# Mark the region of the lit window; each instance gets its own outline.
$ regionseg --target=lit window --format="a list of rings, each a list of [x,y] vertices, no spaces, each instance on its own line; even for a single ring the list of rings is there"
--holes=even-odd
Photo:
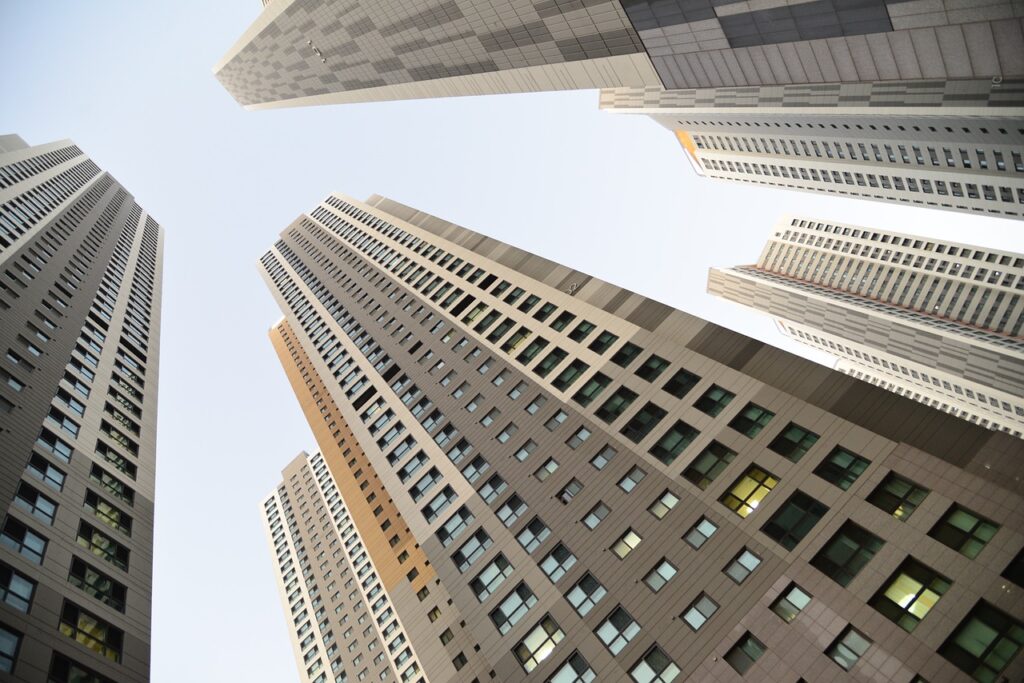
[[[550,615],[545,615],[541,621],[516,646],[513,651],[524,670],[528,673],[532,671],[551,654],[555,647],[564,637],[564,633]]]
[[[634,531],[629,528],[611,548],[613,552],[619,559],[623,559],[635,549],[643,539]]]
[[[920,621],[925,617],[951,585],[951,581],[937,572],[912,558],[908,558],[873,597],[869,604],[899,626],[908,632],[912,632]]]
[[[59,625],[59,629],[61,633],[75,640],[101,656],[115,662],[120,662],[124,638],[124,633],[102,619],[78,607],[70,602],[65,601]]]
[[[756,466],[751,466],[732,486],[719,500],[723,504],[738,515],[744,518],[750,515],[758,506],[764,498],[778,483],[778,478],[766,471]]]
[[[929,490],[891,471],[867,498],[869,502],[892,515],[900,521],[906,521],[920,505],[929,494]]]

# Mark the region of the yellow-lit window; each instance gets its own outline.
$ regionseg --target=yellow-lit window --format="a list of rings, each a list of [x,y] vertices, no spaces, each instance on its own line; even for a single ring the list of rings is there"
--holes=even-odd
[[[767,494],[777,485],[779,478],[756,466],[751,466],[732,486],[720,499],[723,504],[740,516],[744,518],[754,511]]]

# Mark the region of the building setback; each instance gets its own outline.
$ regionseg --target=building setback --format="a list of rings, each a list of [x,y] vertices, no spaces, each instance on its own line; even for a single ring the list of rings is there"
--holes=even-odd
[[[323,454],[296,458],[262,507],[304,681],[324,682],[374,676],[404,681],[735,680],[737,670],[753,680],[854,680],[882,674],[894,682],[1017,679],[1024,673],[1024,606],[1016,595],[1024,585],[1024,537],[1018,441],[802,359],[574,270],[382,197],[360,202],[335,194],[291,224],[261,260],[263,275],[285,315],[270,333]]]
[[[777,317],[781,331],[799,341],[837,357],[842,363],[836,368],[986,427],[1024,435],[1024,255],[953,243],[946,243],[898,233],[790,216],[779,221],[755,265],[710,269],[708,292]]]
[[[674,133],[698,174],[703,177],[1014,218],[1024,218],[1024,80],[943,80],[706,89],[667,91],[656,88],[623,88],[602,90],[601,108],[617,113],[646,114]]]
[[[149,681],[155,447],[162,242],[162,230],[114,178],[96,166],[73,142],[66,140],[30,147],[16,136],[2,136],[0,144],[0,342],[5,355],[0,362],[0,507],[0,680],[66,682],[85,681]]]

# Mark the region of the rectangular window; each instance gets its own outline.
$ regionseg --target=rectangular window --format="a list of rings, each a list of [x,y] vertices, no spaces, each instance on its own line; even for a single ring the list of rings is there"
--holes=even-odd
[[[643,352],[642,348],[630,342],[626,342],[611,358],[612,362],[621,367],[625,368]]]
[[[573,553],[563,544],[559,543],[544,557],[539,566],[553,583],[557,583],[575,564],[577,560]]]
[[[700,549],[707,541],[717,531],[718,527],[706,517],[702,517],[687,533],[683,538],[689,545],[695,549]]]
[[[492,540],[488,534],[481,528],[467,541],[458,549],[452,557],[453,562],[458,569],[460,573],[464,573],[486,550],[492,544]]]
[[[554,319],[550,325],[550,327],[556,331],[561,332],[577,317],[569,311],[563,311]]]
[[[75,640],[101,656],[115,662],[120,662],[123,647],[124,633],[102,619],[78,607],[69,601],[65,601],[60,620],[59,629],[61,633]]]
[[[573,395],[572,399],[584,407],[588,406],[610,383],[611,379],[602,373],[597,372]]]
[[[567,367],[552,380],[552,386],[559,391],[565,391],[573,384],[589,369],[589,365],[575,358]]]
[[[632,639],[641,632],[640,626],[620,604],[606,618],[594,632],[613,655],[619,654]]]
[[[754,438],[770,421],[774,417],[775,413],[753,403],[748,403],[739,414],[738,414],[730,421],[729,426],[733,429],[750,438]]]
[[[596,470],[601,470],[617,455],[617,451],[611,446],[606,444],[589,462]]]
[[[766,650],[765,646],[753,636],[750,632],[746,632],[740,639],[725,655],[725,660],[739,675],[745,675]]]
[[[870,532],[848,520],[840,529],[812,559],[810,564],[844,587],[849,585],[852,581],[884,545],[884,541]]]
[[[537,599],[533,592],[525,582],[521,582],[489,614],[490,619],[501,635],[507,634],[517,622],[523,618],[531,607],[536,604]]]
[[[951,585],[951,580],[912,558],[907,558],[869,602],[879,612],[908,632],[912,632],[920,621],[925,617]]]
[[[57,503],[30,485],[24,482],[20,482],[16,494],[14,502],[17,507],[34,516],[48,525],[52,525],[55,519]]]
[[[660,562],[643,578],[644,582],[652,591],[656,593],[674,577],[677,572],[677,568],[670,562],[666,558],[662,558]]]
[[[755,465],[750,467],[718,501],[744,519],[753,512],[767,495],[777,484],[779,479],[765,470]]]
[[[582,617],[589,613],[598,602],[608,593],[600,582],[588,572],[580,579],[566,595],[567,600],[579,614]]]
[[[788,550],[792,550],[800,543],[823,516],[828,512],[829,508],[810,496],[798,490],[792,494],[789,498],[767,523],[762,526],[761,531]]]
[[[78,545],[88,550],[98,557],[110,562],[122,570],[128,571],[129,550],[113,539],[85,522],[81,522],[78,533],[77,540]]]
[[[580,343],[597,327],[593,324],[585,320],[579,323],[576,328],[569,333],[569,338],[578,343]]]
[[[479,494],[483,499],[485,503],[489,504],[495,500],[507,487],[507,482],[498,474],[494,474],[488,480],[479,490]]]
[[[641,543],[642,539],[634,530],[630,528],[622,535],[610,549],[621,560],[627,556]]]
[[[546,376],[569,355],[566,351],[558,347],[556,347],[540,362],[533,368],[533,372],[542,378]]]
[[[939,650],[940,655],[978,681],[997,681],[1024,645],[1024,623],[999,610],[982,600],[977,603]]]
[[[516,357],[516,361],[524,365],[528,365],[536,356],[542,350],[550,343],[545,339],[541,337],[534,337],[521,353]]]
[[[954,504],[931,530],[928,535],[970,559],[975,559],[984,547],[992,538],[999,529],[999,525],[976,514],[962,506]]]
[[[872,643],[868,638],[851,626],[847,626],[844,630],[828,648],[825,653],[837,664],[846,671],[850,671],[859,660],[867,651]]]
[[[624,426],[619,432],[635,443],[639,443],[667,414],[667,411],[651,402],[647,402]]]
[[[555,647],[564,637],[564,633],[555,620],[546,614],[543,619],[516,645],[513,651],[524,670],[528,673],[532,671],[551,654]]]
[[[574,652],[555,673],[549,680],[550,683],[592,683],[597,680],[596,675],[585,658],[577,652]]]
[[[521,462],[526,460],[536,448],[537,444],[532,440],[528,440],[514,455],[517,460]]]
[[[125,586],[76,557],[73,557],[69,573],[68,581],[79,588],[92,597],[120,612],[125,612],[127,590]]]
[[[591,342],[588,348],[592,351],[599,355],[605,353],[618,339],[619,337],[607,331],[602,331],[595,340]]]
[[[722,571],[738,584],[743,583],[746,579],[761,563],[761,559],[749,550],[745,548]]]
[[[484,566],[480,572],[469,584],[480,603],[484,602],[512,573],[514,568],[504,555],[499,553],[494,560]]]
[[[678,456],[698,437],[701,432],[679,419],[650,449],[649,453],[666,465],[671,465]]]
[[[435,521],[438,516],[457,499],[457,494],[451,486],[445,486],[421,511],[425,519],[429,523]]]
[[[20,612],[27,613],[31,605],[36,585],[33,580],[5,564],[0,564],[0,600]]]
[[[527,553],[531,553],[539,547],[550,535],[550,530],[542,520],[538,517],[534,517],[517,536],[517,540]]]
[[[574,450],[580,447],[591,435],[591,431],[585,427],[580,427],[565,442],[568,447]]]
[[[796,617],[811,601],[812,597],[796,584],[792,582],[772,604],[771,610],[788,623],[793,621]]]
[[[442,543],[443,547],[448,547],[474,520],[474,515],[463,505],[443,524],[436,534],[438,540]]]
[[[735,398],[735,394],[724,389],[717,385],[713,385],[695,402],[694,406],[698,409],[713,417],[721,413],[728,404]]]
[[[798,462],[819,439],[819,435],[791,421],[772,441],[767,447],[793,462]]]
[[[666,360],[653,353],[645,362],[638,367],[634,373],[637,376],[649,382],[653,382],[669,367],[670,363]]]
[[[870,464],[868,460],[837,445],[815,470],[814,474],[837,486],[844,491],[849,489]]]
[[[4,626],[0,625],[0,672],[13,672],[14,668],[14,664],[17,657],[21,639],[21,634]]]
[[[701,377],[682,368],[674,374],[663,387],[664,391],[677,398],[682,398],[700,382]]]
[[[706,490],[710,485],[734,459],[736,452],[716,441],[711,441],[683,472],[683,477],[702,490]]]
[[[29,561],[41,565],[47,546],[47,539],[37,534],[12,516],[8,516],[0,533],[0,544],[23,556]]]
[[[497,517],[506,527],[510,527],[527,511],[528,507],[518,494],[513,494],[500,506],[496,512]]]
[[[620,479],[617,485],[626,493],[630,493],[646,476],[646,472],[638,467],[634,466],[629,472]]]
[[[867,498],[868,502],[885,511],[901,521],[906,521],[929,494],[929,490],[891,471],[885,478],[872,492]]]
[[[671,683],[678,677],[681,672],[679,668],[665,653],[661,648],[656,645],[649,649],[644,655],[630,670],[630,676],[634,683]]]
[[[624,386],[622,386],[613,393],[600,407],[595,410],[595,415],[605,422],[610,424],[624,412],[638,396],[636,393]]]
[[[698,631],[713,615],[718,609],[718,604],[713,601],[706,593],[702,593],[683,613],[681,617],[694,631]]]
[[[672,491],[666,490],[647,508],[649,512],[658,519],[663,519],[675,506],[680,500]]]
[[[592,508],[582,520],[583,524],[589,529],[592,530],[598,526],[607,516],[610,512],[610,508],[602,502],[599,502]]]

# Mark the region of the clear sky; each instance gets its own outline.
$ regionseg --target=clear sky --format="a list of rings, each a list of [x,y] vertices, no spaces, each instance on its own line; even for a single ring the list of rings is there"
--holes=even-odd
[[[19,133],[32,145],[69,137],[131,192],[166,230],[160,377],[153,642],[153,681],[290,681],[297,676],[259,516],[259,503],[278,483],[281,469],[298,451],[316,447],[267,338],[267,328],[281,315],[257,273],[256,261],[289,222],[334,190],[362,199],[377,192],[795,352],[804,349],[780,336],[771,320],[705,294],[707,267],[754,262],[776,218],[788,212],[1024,252],[1024,225],[1018,222],[697,179],[671,134],[646,118],[600,112],[595,91],[384,103],[245,112],[221,89],[210,69],[259,13],[260,0],[78,1],[0,1],[0,133]]]

